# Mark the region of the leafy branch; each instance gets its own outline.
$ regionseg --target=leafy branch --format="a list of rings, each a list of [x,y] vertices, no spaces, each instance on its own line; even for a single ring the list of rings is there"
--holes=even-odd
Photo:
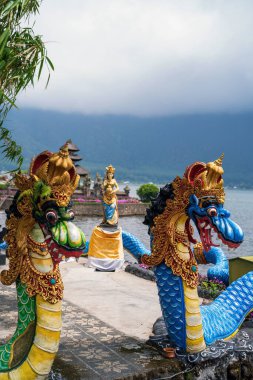
[[[0,3],[0,139],[2,142],[1,148],[4,155],[8,160],[16,162],[19,170],[23,162],[22,149],[13,139],[10,131],[4,127],[4,122],[8,113],[15,105],[16,99],[18,94],[30,85],[34,86],[34,81],[39,79],[45,65],[48,71],[47,85],[50,78],[50,71],[55,69],[53,64],[47,55],[47,51],[41,37],[35,34],[32,28],[24,25],[29,24],[29,18],[39,12],[39,8],[41,1],[35,0],[1,0]]]

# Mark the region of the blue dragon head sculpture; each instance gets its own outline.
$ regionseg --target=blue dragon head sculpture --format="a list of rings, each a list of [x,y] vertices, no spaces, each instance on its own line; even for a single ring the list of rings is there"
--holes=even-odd
[[[198,280],[198,272],[197,263],[205,263],[206,261],[204,252],[212,252],[215,257],[219,249],[214,247],[216,247],[223,243],[231,248],[236,248],[243,242],[243,233],[240,227],[230,219],[230,213],[223,206],[225,199],[225,195],[222,176],[224,172],[222,166],[223,155],[218,159],[210,163],[196,162],[188,166],[182,178],[177,176],[173,182],[161,188],[158,197],[152,202],[152,206],[147,211],[144,223],[149,225],[149,230],[152,242],[152,255],[142,257],[142,262],[147,265],[157,265],[163,261],[170,267],[175,275],[180,275],[191,286],[197,286]],[[194,230],[191,225],[191,221],[194,223],[199,233],[202,245],[193,238]],[[191,243],[196,244],[192,250]]]
[[[219,240],[230,248],[236,248],[242,243],[244,235],[242,230],[238,224],[231,220],[230,216],[230,212],[223,207],[225,196],[223,186],[222,173],[223,175],[222,163],[223,155],[217,160],[208,164],[200,163],[196,163],[187,168],[185,175],[189,182],[197,184],[197,190],[198,188],[198,182],[201,182],[202,191],[198,198],[197,194],[192,194],[189,199],[189,205],[187,211],[190,218],[194,223],[198,231],[205,251],[208,252],[213,246],[216,247],[220,245],[216,240]]]
[[[207,263],[207,257],[211,258],[209,262],[218,263],[215,258],[220,255],[221,249],[215,247],[214,235],[217,234],[218,240],[233,248],[238,247],[243,240],[243,233],[240,227],[230,219],[230,213],[224,207],[225,195],[222,176],[224,172],[222,166],[223,155],[218,159],[210,163],[196,162],[189,166],[182,177],[176,177],[172,183],[164,186],[148,210],[144,222],[149,225],[152,244],[152,251],[150,255],[146,254],[142,255],[142,262],[149,266],[154,266],[161,306],[168,335],[172,345],[192,353],[199,352],[205,349],[206,345],[214,342],[219,339],[229,338],[235,334],[246,315],[252,308],[252,284],[253,272],[250,272],[234,282],[213,302],[213,306],[200,306],[198,295],[198,286],[199,280],[198,263]],[[191,224],[192,220],[200,235],[201,243],[196,241],[193,236],[194,230]]]
[[[194,223],[198,231],[205,251],[208,252],[212,246],[216,247],[220,245],[216,241],[219,239],[230,248],[237,248],[242,243],[244,235],[240,226],[231,220],[229,211],[225,209],[221,203],[218,203],[216,199],[211,197],[206,197],[199,199],[194,195],[191,195],[190,200],[190,204],[188,210],[188,215]]]

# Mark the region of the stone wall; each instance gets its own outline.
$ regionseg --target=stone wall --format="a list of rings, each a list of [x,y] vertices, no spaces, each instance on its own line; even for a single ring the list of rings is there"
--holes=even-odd
[[[11,206],[13,199],[12,197],[7,197],[5,198],[0,198],[0,210],[5,210],[9,209],[10,205]]]
[[[73,207],[74,211],[77,216],[103,216],[102,204],[98,203],[93,203],[95,204],[75,204]],[[146,212],[147,204],[139,203],[126,203],[122,204],[118,204],[119,215],[122,216],[130,216],[137,215],[144,216]],[[9,208],[12,202],[13,198],[9,197],[5,197],[7,198],[0,200],[0,208],[1,210],[5,210]]]
[[[76,204],[73,208],[76,216],[103,216],[103,211],[102,206],[99,202],[98,204]],[[147,205],[142,203],[126,203],[122,204],[118,204],[118,208],[120,217],[123,216],[141,215],[141,216],[145,215]]]

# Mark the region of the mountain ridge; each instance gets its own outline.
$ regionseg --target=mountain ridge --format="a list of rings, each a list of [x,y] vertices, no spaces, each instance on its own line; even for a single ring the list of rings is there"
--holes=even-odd
[[[89,169],[93,176],[97,170],[102,174],[106,165],[111,163],[117,168],[117,179],[139,181],[168,182],[177,175],[182,175],[187,165],[195,161],[212,161],[224,153],[225,184],[232,186],[238,186],[249,187],[253,186],[252,160],[251,155],[253,144],[253,113],[234,114],[216,114],[186,115],[155,117],[146,117],[107,115],[85,115],[73,113],[69,114],[52,111],[46,111],[33,109],[12,110],[5,125],[12,130],[13,137],[23,147],[26,168],[33,156],[46,149],[56,151],[69,137],[80,149],[80,155],[85,158],[81,164]],[[10,164],[4,163],[4,168],[10,168]]]

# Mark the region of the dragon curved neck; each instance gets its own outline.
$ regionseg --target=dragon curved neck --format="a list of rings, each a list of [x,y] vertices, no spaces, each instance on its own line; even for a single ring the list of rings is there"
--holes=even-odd
[[[27,379],[31,380],[39,378],[46,379],[50,371],[56,354],[58,350],[62,322],[61,315],[61,301],[55,304],[51,304],[43,299],[40,295],[31,298],[27,296],[26,287],[17,280],[18,308],[18,322],[16,330],[12,338],[4,345],[0,347],[0,380],[15,379],[25,380]]]
[[[156,276],[162,310],[168,333],[172,342],[190,352],[196,352],[201,351],[205,348],[205,344],[197,288],[197,264],[190,247],[189,234],[189,217],[183,212],[179,212],[174,214],[166,228],[167,242],[167,251],[163,251],[161,262],[156,264]],[[153,244],[156,249],[158,243],[160,248],[164,248],[164,241],[159,234],[156,228],[154,228],[154,237]],[[155,255],[158,250],[155,249]]]
[[[171,268],[173,274],[181,277],[185,281],[187,285],[193,288],[197,288],[198,282],[198,269],[196,260],[190,246],[190,240],[191,232],[190,220],[186,213],[186,204],[176,203],[172,200],[167,206],[163,213],[159,215],[155,218],[155,223],[151,230],[152,246],[152,252],[150,256],[146,255],[143,256],[142,261],[149,266],[156,266],[164,262],[167,266]]]
[[[60,334],[62,322],[61,317],[61,303],[62,285],[58,266],[54,266],[51,256],[43,247],[44,238],[39,229],[35,223],[27,239],[29,241],[27,255],[23,258],[22,267],[23,269],[17,278],[16,283],[18,303],[18,321],[16,331],[10,340],[4,345],[0,347],[0,380],[13,379],[18,379],[23,380],[28,379],[47,378],[57,352],[60,339]],[[40,284],[40,289],[36,286]],[[59,295],[59,288],[61,291]]]

